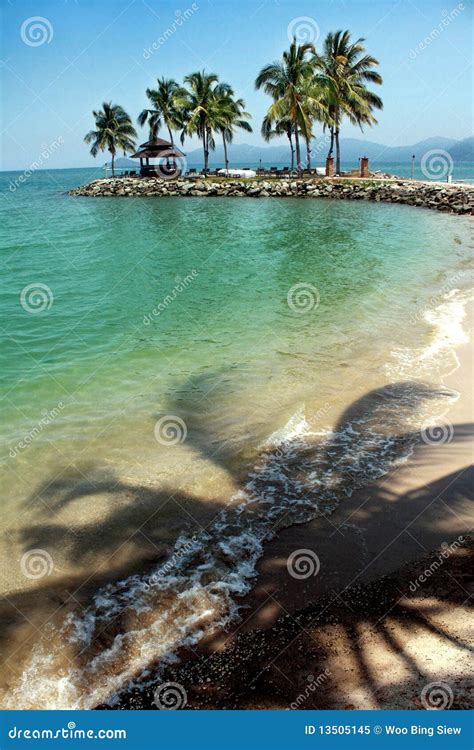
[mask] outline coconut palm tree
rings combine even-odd
[[[282,120],[289,120],[294,134],[297,168],[301,170],[300,133],[306,141],[311,138],[311,111],[315,112],[321,107],[321,103],[318,99],[316,87],[311,89],[314,71],[314,58],[316,51],[313,45],[309,43],[299,45],[294,38],[289,50],[283,53],[282,60],[271,63],[262,68],[255,81],[256,89],[262,89],[273,98],[273,103],[268,109],[266,118],[271,125]]]
[[[313,137],[313,126],[316,121],[324,123],[331,121],[331,117],[326,96],[326,89],[322,83],[315,77],[314,74],[304,78],[300,91],[302,105],[306,113],[308,127],[301,134],[305,141],[306,147],[306,165],[309,170],[311,167],[311,141]]]
[[[366,83],[382,84],[382,77],[374,68],[379,64],[377,59],[366,53],[362,37],[351,43],[350,32],[346,30],[328,34],[325,40],[322,55],[316,55],[315,62],[316,72],[315,79],[325,91],[326,106],[330,116],[331,137],[330,156],[334,143],[336,148],[336,173],[340,174],[340,150],[339,137],[341,122],[344,116],[348,117],[351,123],[361,127],[365,124],[372,125],[377,122],[372,110],[382,109],[383,105],[381,98],[367,88]]]
[[[132,124],[131,118],[123,108],[119,105],[114,105],[110,102],[103,102],[101,110],[93,111],[96,130],[91,130],[84,138],[84,142],[93,144],[90,151],[93,157],[97,156],[98,152],[108,150],[111,155],[112,176],[114,176],[114,163],[117,150],[122,150],[124,155],[127,151],[131,151],[135,149],[137,134]]]
[[[264,140],[268,142],[274,138],[286,135],[289,141],[291,156],[291,170],[294,170],[294,163],[295,151],[293,143],[293,124],[289,118],[283,118],[275,122],[272,128],[272,122],[265,115],[261,129],[261,134]]]
[[[213,73],[207,73],[203,70],[190,74],[184,78],[185,88],[180,96],[181,118],[182,125],[181,142],[183,143],[186,135],[192,135],[196,134],[203,144],[204,167],[204,174],[207,174],[209,155],[209,150],[215,148],[215,143],[213,135],[213,124],[215,116],[215,96],[214,89],[218,81],[218,76]]]
[[[226,84],[218,83],[214,89],[213,93],[214,99],[211,109],[211,127],[220,133],[222,137],[224,152],[225,168],[228,173],[229,166],[227,145],[232,142],[233,138],[234,129],[238,128],[252,133],[252,129],[246,118],[252,117],[245,109],[245,102],[240,98],[235,100],[233,90]]]
[[[153,107],[147,109],[143,109],[139,116],[137,121],[140,126],[144,126],[148,121],[149,129],[149,138],[152,140],[156,138],[163,123],[167,129],[171,143],[174,145],[173,134],[173,129],[179,128],[180,120],[180,115],[179,110],[180,104],[180,100],[183,95],[183,91],[176,81],[172,79],[163,78],[157,78],[157,88],[154,89],[146,88],[146,95]]]

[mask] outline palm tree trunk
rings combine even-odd
[[[311,169],[311,147],[309,139],[307,141],[306,139],[307,159],[307,169]]]
[[[174,145],[172,132],[170,127],[167,123],[167,127],[169,135],[172,148],[174,148]],[[172,164],[175,175],[176,173],[176,168],[177,170],[176,161],[173,155],[172,162]]]
[[[207,125],[207,123],[204,128],[204,153],[205,163],[204,167],[205,171],[205,176],[207,177],[208,166],[209,150],[209,145],[208,147],[209,139],[209,135]]]
[[[206,140],[206,131],[204,128],[203,135],[203,145],[204,165],[204,176],[207,177],[206,168],[207,170],[207,161]]]
[[[336,156],[336,175],[340,175],[341,168],[340,159],[340,154],[339,133],[339,128],[340,127],[336,126],[335,133]]]
[[[112,159],[111,159],[112,177],[116,176],[115,175],[114,166],[115,156],[115,152],[111,152]]]
[[[291,171],[293,171],[294,167],[294,157],[295,153],[293,145],[292,135],[291,131],[288,135],[289,143],[290,143],[291,155]]]
[[[228,176],[229,170],[229,164],[227,152],[227,145],[226,138],[224,133],[222,133],[223,143],[224,153],[225,163],[225,167],[227,176]]]
[[[298,173],[301,169],[300,148],[298,129],[298,127],[296,124],[295,129],[295,138],[296,160],[297,163],[296,166]]]
[[[334,128],[335,127],[331,126],[330,131],[330,145],[329,150],[327,156],[328,158],[332,156],[334,145]]]

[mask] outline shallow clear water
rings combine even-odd
[[[355,487],[381,474],[410,451],[413,434],[425,420],[443,410],[442,378],[455,364],[454,346],[463,339],[462,323],[472,250],[472,221],[466,218],[395,205],[293,199],[171,198],[71,198],[64,191],[93,177],[86,169],[36,173],[12,192],[10,175],[2,175],[3,279],[0,299],[4,332],[1,351],[2,465],[4,499],[1,591],[18,598],[48,584],[47,601],[53,589],[84,590],[86,613],[71,612],[67,626],[54,616],[48,638],[82,654],[77,672],[58,695],[49,684],[43,665],[48,662],[54,685],[62,665],[51,663],[47,644],[40,647],[30,665],[28,649],[24,675],[31,687],[9,694],[12,705],[85,705],[107,699],[129,678],[139,675],[147,661],[176,647],[179,632],[193,643],[205,621],[227,620],[235,596],[247,589],[263,544],[280,526],[309,518],[317,507],[327,513]],[[123,632],[110,634],[110,653],[96,663],[92,646],[98,624],[111,621],[121,612]],[[47,577],[25,574],[24,555],[38,549],[46,552]],[[163,556],[175,560],[163,576],[135,573]],[[178,604],[169,600],[169,589],[183,593]],[[100,591],[94,600],[85,583]],[[176,539],[184,550],[176,557]]]

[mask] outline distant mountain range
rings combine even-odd
[[[372,164],[398,162],[409,162],[414,154],[418,162],[425,153],[433,149],[439,149],[449,152],[455,162],[474,162],[474,137],[469,137],[460,141],[451,138],[433,137],[407,146],[389,146],[365,140],[350,138],[341,138],[341,154],[343,162],[357,162],[361,156],[368,156]],[[272,162],[276,164],[289,161],[289,145],[283,144],[272,146],[255,146],[247,144],[231,144],[228,150],[231,163],[243,165],[257,165],[260,159],[266,166]],[[312,141],[313,164],[324,164],[329,146],[328,139],[323,136]],[[186,153],[187,166],[201,166],[203,161],[202,149],[198,148]],[[223,147],[219,146],[210,155],[210,164],[224,164]],[[129,168],[139,166],[138,160],[120,158],[116,160],[116,167]]]
[[[452,157],[455,161],[470,162],[474,162],[474,136],[457,142],[451,146],[448,150]]]
[[[468,138],[460,141],[450,138],[434,137],[406,146],[389,146],[365,140],[350,138],[341,138],[341,154],[343,162],[357,162],[360,157],[367,156],[372,163],[409,162],[414,154],[418,162],[427,151],[434,149],[441,149],[449,152],[454,160],[461,161],[474,161],[474,138]],[[247,162],[257,165],[260,159],[267,164],[272,161],[276,163],[289,161],[289,146],[284,144],[276,146],[255,146],[244,144],[230,144],[229,149],[229,157],[232,162],[240,164]],[[314,140],[312,144],[313,162],[323,164],[326,158],[329,147],[328,139],[322,137]],[[203,162],[202,149],[196,149],[187,153],[187,161],[189,165],[199,165]],[[223,148],[219,146],[210,156],[210,161],[220,163],[224,161]]]

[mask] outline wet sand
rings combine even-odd
[[[247,627],[271,623],[276,617],[300,609],[320,596],[333,591],[338,592],[355,583],[362,583],[395,571],[406,562],[412,561],[472,530],[473,522],[472,500],[474,471],[472,466],[474,454],[473,396],[473,347],[470,343],[457,350],[460,367],[445,379],[445,384],[460,394],[458,400],[445,412],[440,441],[427,444],[421,436],[412,456],[379,480],[356,492],[341,504],[331,516],[315,518],[311,523],[285,529],[267,547],[265,555],[258,566],[259,577],[247,603],[259,612],[247,621]],[[287,572],[287,558],[293,551],[304,548],[314,551],[320,560],[319,574],[296,582]]]
[[[212,634],[191,651],[180,651],[181,666],[162,673],[158,681],[177,681],[187,691],[188,707],[235,708],[312,708],[418,707],[423,686],[440,679],[452,686],[454,707],[465,707],[468,643],[468,596],[467,563],[470,547],[466,540],[473,523],[469,505],[472,494],[472,346],[459,348],[460,367],[444,380],[446,386],[461,393],[459,399],[447,410],[440,443],[420,440],[412,456],[388,474],[345,499],[333,513],[316,517],[313,521],[284,529],[266,546],[252,591],[242,601],[242,620],[229,632]],[[6,606],[4,638],[14,637],[15,660],[9,659],[13,682],[21,676],[19,655],[53,616],[62,618],[79,604],[84,606],[97,588],[118,575],[114,568],[82,581],[62,581],[61,587],[36,589],[33,594],[2,603]],[[310,550],[318,559],[318,574],[299,579],[288,574],[287,558],[298,550]],[[410,585],[443,554],[444,544],[451,545],[448,556],[423,585],[411,590]],[[153,693],[145,691],[125,698],[120,705],[153,708]],[[124,574],[142,571],[147,562],[146,549],[140,540],[141,558],[132,571],[127,564]],[[77,663],[73,647],[70,653],[63,648],[65,671]],[[95,640],[94,648],[99,651],[108,645],[106,633]],[[148,564],[156,562],[156,548]]]
[[[386,476],[352,495],[332,515],[283,530],[265,549],[254,588],[243,601],[242,620],[230,633],[219,633],[203,642],[193,653],[182,653],[183,664],[162,674],[162,680],[176,681],[186,689],[188,708],[350,708],[425,708],[420,696],[425,685],[442,682],[441,697],[434,695],[432,700],[452,700],[453,708],[469,708],[469,657],[473,649],[470,604],[474,544],[468,532],[472,531],[473,443],[472,406],[473,349],[471,343],[458,349],[460,366],[445,379],[445,385],[460,392],[459,399],[445,412],[440,442],[426,443],[421,436],[412,456]],[[296,579],[288,573],[287,558],[297,550],[311,550],[319,559],[319,571],[305,578]],[[133,696],[128,705],[153,707],[152,693]]]
[[[185,687],[188,708],[233,709],[425,709],[427,705],[457,709],[471,708],[472,612],[468,600],[472,585],[473,540],[465,538],[459,547],[439,550],[403,567],[397,572],[364,585],[354,584],[338,596],[328,595],[293,615],[287,614],[268,629],[255,629],[231,635],[220,650],[213,644],[177,669],[170,670],[162,677]],[[153,708],[153,695],[149,693],[128,705]]]

